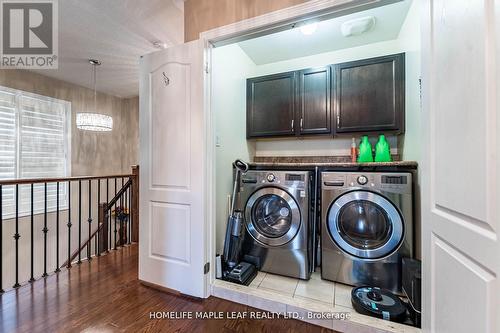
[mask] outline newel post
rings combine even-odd
[[[139,165],[133,165],[132,168],[132,213],[132,242],[139,242]]]

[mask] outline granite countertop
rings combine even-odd
[[[345,168],[354,167],[381,167],[385,166],[392,167],[405,167],[416,168],[419,164],[415,161],[394,161],[392,162],[377,162],[363,163],[341,162],[294,162],[296,163],[288,162],[252,162],[248,164],[251,166],[276,166],[299,167],[308,167],[312,166],[325,167],[347,167]]]
[[[248,163],[254,167],[293,167],[295,168],[300,167],[305,168],[309,167],[354,168],[368,168],[393,167],[413,169],[417,169],[418,165],[417,161],[400,161],[398,156],[395,155],[392,162],[381,162],[359,163],[354,163],[350,161],[350,157],[346,156],[315,156],[307,157],[309,156],[291,157],[255,157],[254,162]]]

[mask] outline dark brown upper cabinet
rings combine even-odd
[[[404,54],[392,55],[333,65],[334,71],[334,87],[332,92],[334,103],[335,133],[352,133],[389,132],[397,134],[404,133],[405,99],[405,61]]]
[[[335,134],[354,133],[370,133],[379,132],[399,134],[404,133],[405,111],[405,61],[404,53],[350,62],[319,68],[308,69],[247,79],[247,138]]]
[[[299,86],[297,99],[298,103],[296,120],[299,126],[297,134],[303,135],[316,134],[331,134],[331,105],[330,101],[331,89],[331,76],[329,67],[318,68],[303,70],[298,72],[298,76]]]
[[[255,138],[277,136],[286,136],[320,134],[331,134],[331,105],[330,101],[331,79],[330,67],[322,67],[313,69],[270,75],[247,80],[247,138]]]
[[[296,76],[296,72],[284,73],[249,79],[247,81],[247,138],[252,138],[276,136],[287,136],[294,135],[296,130],[295,114]]]

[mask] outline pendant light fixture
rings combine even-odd
[[[106,115],[97,113],[97,107],[96,74],[96,70],[97,66],[101,65],[101,61],[94,59],[89,59],[89,62],[92,66],[93,70],[93,74],[92,81],[93,79],[94,97],[94,108],[93,112],[89,113],[77,113],[76,118],[76,124],[78,129],[90,131],[111,131],[113,127],[113,120],[111,116]]]

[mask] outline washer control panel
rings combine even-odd
[[[285,184],[289,185],[294,184],[306,184],[309,179],[309,172],[297,171],[299,172],[268,171],[249,171],[241,176],[241,182],[244,184],[263,184],[268,183],[281,184]]]
[[[276,176],[272,173],[268,173],[270,174],[267,174],[266,179],[267,181],[272,183],[273,182],[276,180]]]
[[[249,170],[249,171],[241,175],[240,186],[240,192],[253,192],[257,188],[265,186],[269,186],[281,188],[284,188],[288,191],[292,191],[298,197],[305,198],[309,192],[308,187],[313,175],[311,171],[292,171],[270,170]]]
[[[368,178],[366,176],[362,175],[360,176],[358,176],[357,181],[358,184],[361,185],[366,185],[368,182]]]

